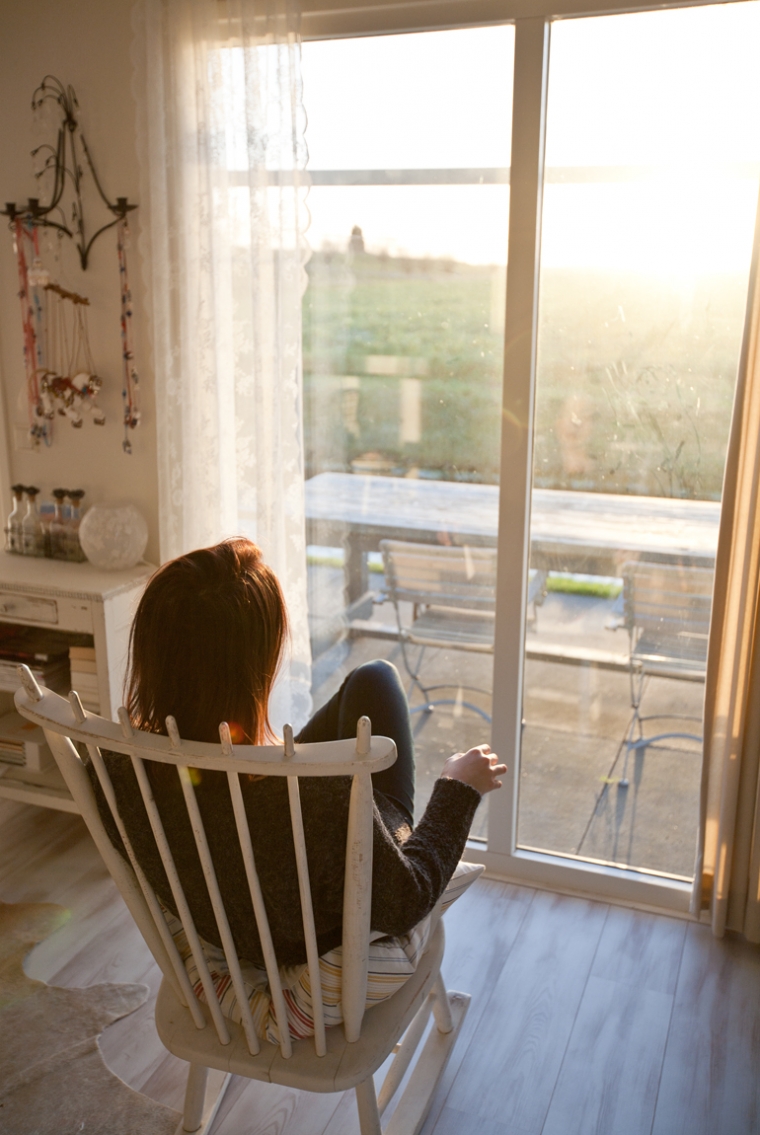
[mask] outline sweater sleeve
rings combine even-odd
[[[375,805],[373,860],[372,929],[390,935],[400,935],[409,931],[432,910],[448,883],[463,853],[474,815],[481,797],[477,790],[462,782],[444,778],[436,781],[430,800],[421,819],[403,843],[397,843],[384,823]]]

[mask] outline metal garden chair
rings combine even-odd
[[[426,1030],[431,1010],[435,1020],[411,1077],[390,1118],[384,1135],[412,1135],[419,1131],[469,1005],[469,995],[446,992],[440,971],[444,945],[443,923],[438,918],[416,972],[399,991],[365,1015],[372,880],[372,773],[388,767],[396,760],[395,744],[386,737],[372,737],[369,719],[359,720],[356,740],[295,746],[291,729],[286,725],[284,746],[232,746],[228,725],[220,724],[220,746],[181,740],[173,718],[167,718],[168,737],[133,730],[126,709],[118,710],[119,725],[85,711],[75,691],[67,700],[39,686],[26,666],[18,668],[23,685],[14,696],[19,712],[42,727],[66,783],[163,976],[155,1012],[157,1032],[167,1050],[190,1063],[181,1132],[208,1132],[229,1078],[233,1074],[315,1092],[338,1092],[355,1088],[362,1135],[381,1135],[380,1116],[395,1095]],[[315,1037],[294,1041],[290,1037],[278,965],[256,867],[240,781],[246,773],[286,777],[314,1013]],[[351,776],[343,914],[342,1027],[325,1029],[316,941],[298,779],[315,776]],[[260,1040],[253,1025],[241,972],[193,786],[192,769],[213,769],[227,776],[238,838],[263,952],[270,994],[281,1040],[279,1046]],[[242,1013],[241,1025],[224,1017],[146,773],[151,761],[176,767],[224,952]],[[132,764],[176,906],[200,976],[206,1004],[197,998],[156,896],[134,854],[101,750],[125,754]],[[131,864],[114,849],[100,816],[89,775],[75,744],[86,746]],[[396,1051],[379,1096],[374,1092],[373,1073]],[[208,1070],[221,1071],[215,1091],[207,1091]]]
[[[435,705],[456,704],[455,698],[430,698],[431,691],[447,688],[443,684],[429,685],[419,677],[426,648],[451,648],[480,653],[493,653],[494,646],[497,549],[488,547],[431,545],[383,539],[380,544],[384,567],[387,596],[394,606],[403,661],[408,674],[425,699],[424,705],[416,707],[411,712],[431,712]],[[546,572],[530,571],[528,605],[533,607],[533,619],[545,596]],[[459,702],[464,706],[490,722],[490,714],[472,702]],[[413,604],[411,623],[404,624],[401,606],[405,602]],[[410,659],[409,646],[420,647],[416,663]],[[486,692],[477,687],[462,687],[479,692]]]
[[[650,675],[704,682],[705,676],[714,573],[710,568],[633,561],[623,565],[623,620],[630,639],[629,670],[631,706],[633,710],[621,785],[627,785],[627,766],[630,753],[652,747],[667,739],[686,739],[701,744],[703,736],[692,733],[672,731],[646,736],[643,723],[663,718],[688,720],[702,720],[689,715],[642,715],[640,709],[645,679]]]

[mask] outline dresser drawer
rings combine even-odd
[[[0,618],[6,621],[14,621],[34,623],[48,625],[57,625],[59,621],[58,601],[18,594],[3,592],[0,596]]]
[[[60,630],[74,631],[82,633],[93,633],[93,619],[90,601],[63,597],[54,599],[3,590],[0,594],[0,620],[31,625],[55,627]]]

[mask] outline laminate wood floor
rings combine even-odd
[[[706,926],[482,879],[446,916],[448,942],[444,970],[447,986],[472,993],[471,1007],[422,1135],[752,1135],[760,1130],[760,950],[735,938],[715,940]],[[147,982],[155,996],[160,976],[79,817],[0,800],[0,901],[56,901],[70,912],[68,923],[31,953],[25,965],[30,976],[61,985],[86,986],[102,980]],[[214,1126],[214,1135],[355,1135],[359,1131],[353,1095],[321,1096],[234,1079]],[[164,1051],[152,1026],[152,999],[137,1012],[106,1029],[100,1041],[107,1064],[130,1085],[171,1106],[181,1107],[185,1065]]]

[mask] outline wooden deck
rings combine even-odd
[[[444,970],[448,986],[472,992],[472,1006],[422,1135],[592,1135],[750,1135],[760,1129],[760,950],[737,939],[714,940],[707,926],[486,880],[479,882],[447,916],[448,945]],[[29,956],[27,973],[57,985],[84,986],[105,980],[147,982],[155,996],[159,974],[79,818],[2,800],[0,804],[0,899],[5,902],[50,901],[70,909],[71,920]],[[235,1079],[214,1126],[214,1135],[356,1135],[358,1128],[353,1096],[319,1096]],[[184,1065],[162,1049],[153,1028],[150,1002],[105,1031],[100,1042],[106,1061],[128,1084],[171,1106],[181,1105]],[[113,1117],[113,1135],[131,1135]]]

